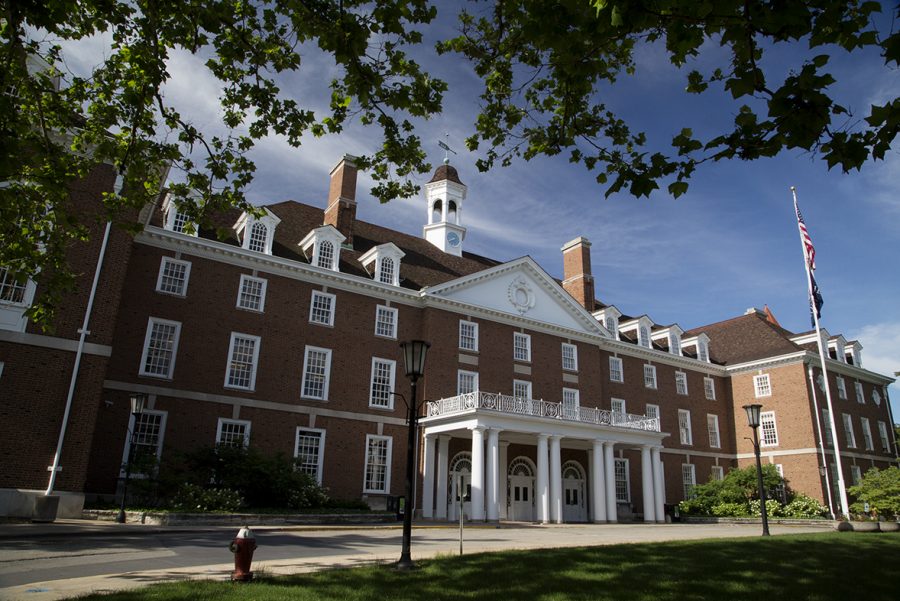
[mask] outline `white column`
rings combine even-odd
[[[509,442],[500,442],[499,453],[499,501],[500,520],[504,520],[508,519],[508,508],[507,504],[508,492],[508,452]]]
[[[654,494],[656,514],[656,519],[658,523],[665,523],[665,517],[664,502],[665,498],[663,478],[663,470],[660,457],[660,453],[661,447],[654,447],[651,452],[654,476]]]
[[[644,521],[652,523],[656,521],[655,512],[655,501],[654,484],[655,476],[651,460],[651,448],[647,445],[641,446],[641,459],[642,489]]]
[[[447,519],[448,495],[449,444],[450,437],[446,435],[439,435],[438,440],[437,465],[436,476],[437,482],[436,505],[435,518],[441,520]]]
[[[474,521],[484,521],[484,463],[484,428],[481,426],[475,426],[472,430],[472,448],[471,452],[472,462],[471,487],[471,519]]]
[[[425,435],[424,440],[423,477],[422,506],[422,517],[428,519],[433,518],[434,498],[434,465],[435,437]]]
[[[487,460],[487,520],[495,522],[499,520],[499,435],[500,429],[493,428],[488,431]]]
[[[561,436],[551,436],[549,440],[550,462],[550,521],[554,523],[562,523],[563,519],[562,508],[562,488],[561,465]]]
[[[613,523],[617,522],[616,488],[615,483],[615,471],[613,451],[615,442],[607,441],[604,446],[604,471],[607,477],[606,495],[607,515],[608,522]]]
[[[592,488],[592,498],[593,520],[596,524],[605,522],[607,518],[606,507],[606,486],[604,472],[603,445],[603,441],[597,440],[593,441],[591,472]]]
[[[537,443],[537,471],[536,494],[536,520],[542,523],[547,523],[549,520],[549,496],[548,485],[549,481],[548,466],[548,435],[539,433]]]

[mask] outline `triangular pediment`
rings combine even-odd
[[[550,276],[530,257],[525,257],[426,289],[422,293],[427,298],[441,299],[455,304],[471,306],[497,313],[515,316],[593,335],[609,336],[608,331],[583,307],[579,304]]]

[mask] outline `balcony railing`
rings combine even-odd
[[[612,426],[656,432],[660,431],[659,419],[640,415],[621,413],[595,408],[589,408],[508,395],[477,391],[427,403],[427,417],[455,415],[468,412],[475,409],[491,410],[505,413],[549,418],[590,424]]]

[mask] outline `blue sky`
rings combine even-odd
[[[861,172],[828,171],[823,161],[802,152],[786,152],[776,158],[751,162],[725,162],[703,166],[691,180],[689,193],[675,200],[662,191],[645,200],[623,193],[607,198],[592,174],[561,157],[540,159],[478,174],[475,154],[464,152],[462,140],[470,134],[478,107],[479,81],[465,61],[453,56],[438,57],[428,46],[416,57],[432,74],[449,82],[444,113],[416,125],[435,168],[444,156],[436,142],[447,134],[458,154],[451,158],[469,192],[461,214],[468,229],[464,249],[505,261],[529,254],[553,276],[562,277],[561,245],[580,235],[593,241],[592,261],[598,299],[632,315],[647,313],[657,324],[677,323],[686,330],[743,314],[747,308],[768,305],[783,326],[797,332],[810,329],[803,262],[789,187],[796,186],[802,211],[817,251],[817,278],[825,300],[822,327],[863,343],[863,366],[888,375],[900,370],[900,206],[900,159],[896,147],[884,161],[867,164]],[[717,90],[697,97],[683,93],[685,75],[672,68],[659,46],[639,49],[637,75],[602,93],[606,102],[663,145],[684,126],[700,134],[729,125],[738,106]],[[260,205],[292,199],[324,207],[330,169],[342,154],[367,154],[377,150],[377,132],[353,125],[340,137],[310,140],[297,150],[275,137],[264,140],[253,154],[259,169],[249,197]],[[900,95],[900,76],[885,69],[877,55],[834,56],[831,72],[839,79],[833,90],[840,102],[858,111]],[[201,126],[216,124],[218,83],[206,75],[200,58],[178,53],[169,64],[172,80],[166,94]],[[367,193],[372,181],[361,175],[358,192],[358,217],[420,236],[427,213],[421,197],[380,205]],[[300,73],[283,82],[284,88],[309,106],[325,108],[333,66],[310,52]],[[781,76],[821,50],[776,46],[765,66],[770,77]],[[102,51],[102,38],[70,50],[70,67],[79,71]],[[453,34],[455,15],[443,10],[428,36],[432,39]],[[724,54],[714,43],[708,43],[700,60],[689,68],[703,68]],[[896,421],[900,419],[900,385],[889,388]]]

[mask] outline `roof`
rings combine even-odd
[[[698,328],[685,332],[688,336],[704,333],[710,338],[709,349],[711,361],[725,365],[731,365],[799,351],[803,349],[789,339],[795,335],[787,330],[768,321],[764,314],[754,312],[727,320]]]
[[[447,180],[452,181],[459,184],[464,185],[459,178],[457,170],[452,166],[444,164],[438,167],[433,177],[428,183],[430,183]]]

